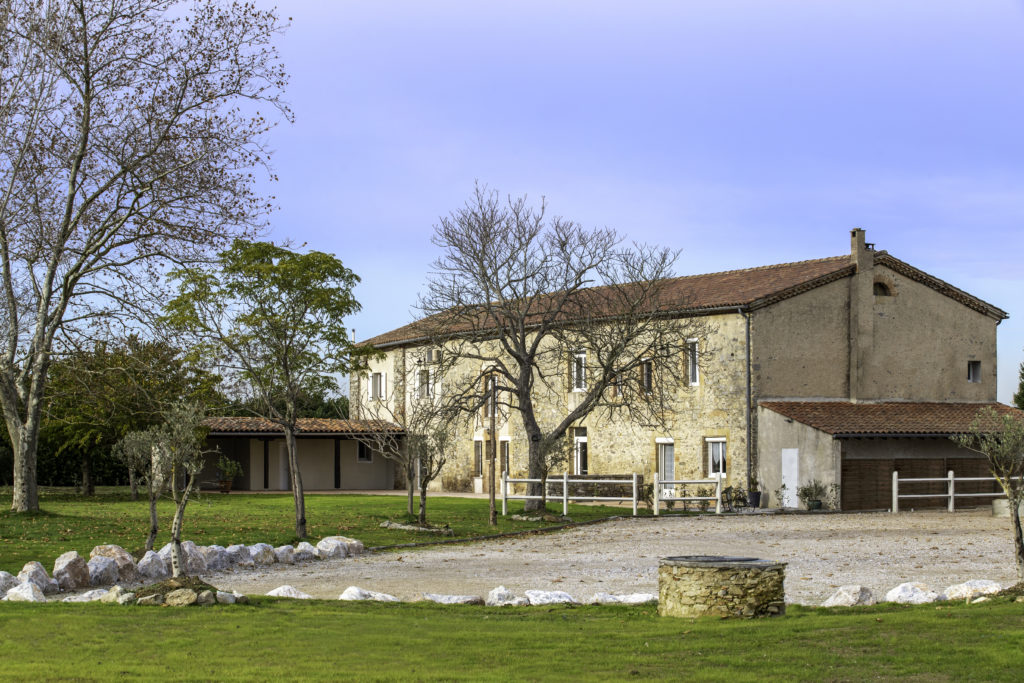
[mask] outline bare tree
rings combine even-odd
[[[443,250],[418,306],[425,316],[419,325],[424,337],[444,349],[447,390],[466,415],[486,407],[491,383],[497,383],[498,409],[519,415],[529,441],[529,478],[544,478],[549,468],[546,458],[565,452],[558,445],[571,428],[592,413],[602,412],[647,425],[664,425],[675,403],[690,384],[690,373],[701,360],[696,343],[706,344],[710,329],[706,318],[684,314],[686,303],[672,287],[672,268],[678,254],[670,250],[623,242],[622,237],[609,228],[590,230],[563,218],[546,219],[546,203],[533,209],[523,197],[501,201],[497,192],[478,185],[472,198],[435,227],[434,243]],[[530,484],[530,495],[543,495],[544,484]],[[542,501],[527,501],[527,510],[541,509]]]
[[[451,402],[446,401],[438,366],[427,363],[422,353],[418,353],[400,381],[393,382],[393,389],[386,398],[363,400],[358,403],[360,414],[377,427],[355,436],[360,443],[402,467],[407,486],[407,513],[409,517],[417,517],[420,524],[426,524],[426,501],[429,484],[439,476],[454,442],[452,419],[458,414]],[[414,511],[414,491],[419,487],[419,512]]]
[[[0,376],[0,405],[15,455],[13,511],[37,511],[36,454],[44,390],[54,341],[88,333],[92,326],[140,315],[155,298],[165,263],[193,261],[234,235],[247,235],[259,229],[268,204],[253,192],[253,168],[267,164],[263,135],[275,124],[267,109],[289,118],[290,114],[279,98],[287,77],[270,42],[281,29],[276,16],[247,4],[196,3],[183,12],[173,0],[0,0],[0,325],[4,332]]]
[[[1007,495],[1010,511],[1016,566],[1018,581],[1024,583],[1024,538],[1020,516],[1020,507],[1024,501],[1024,416],[1018,411],[1001,413],[990,407],[982,408],[972,423],[969,433],[953,437],[953,441],[963,447],[985,455],[992,473]]]
[[[147,489],[150,520],[150,527],[145,546],[146,551],[153,549],[159,526],[157,511],[157,502],[167,483],[167,473],[164,466],[165,459],[161,450],[164,439],[161,427],[154,426],[145,430],[129,432],[114,447],[114,456],[120,460],[132,471],[140,474]]]

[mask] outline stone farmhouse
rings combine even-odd
[[[984,460],[953,445],[947,437],[966,430],[978,409],[987,403],[1002,411],[1012,409],[996,403],[996,329],[1007,313],[865,242],[865,231],[855,229],[848,255],[678,278],[670,286],[687,305],[681,316],[707,316],[710,338],[693,340],[695,355],[689,386],[667,428],[656,429],[615,419],[587,418],[571,430],[575,452],[568,466],[571,474],[642,474],[648,482],[656,471],[662,479],[723,477],[724,484],[746,488],[755,477],[769,505],[797,506],[794,489],[812,479],[841,486],[843,509],[887,509],[891,474],[896,469],[904,476],[943,476],[951,468],[960,477],[986,474]],[[372,361],[368,372],[350,377],[351,405],[355,418],[379,415],[370,408],[383,402],[393,411],[444,389],[429,365],[434,354],[444,350],[426,348],[414,323],[366,340],[385,353],[385,359]],[[486,421],[476,418],[460,429],[439,485],[443,490],[483,490]],[[498,427],[500,466],[513,476],[526,475],[527,441],[514,412],[501,416]],[[266,452],[252,446],[251,486],[269,483]],[[783,483],[786,487],[783,500],[770,500]],[[565,397],[547,397],[551,405],[566,405]]]

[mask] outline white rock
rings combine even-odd
[[[289,585],[283,585],[266,593],[267,596],[284,597],[298,599],[311,599],[313,597]]]
[[[118,602],[122,596],[128,594],[120,585],[115,585],[100,598],[99,601],[105,603],[113,603]],[[134,593],[130,595],[134,597]]]
[[[8,590],[15,587],[21,583],[15,576],[5,571],[0,571],[0,599],[2,599]]]
[[[118,566],[118,581],[126,583],[130,583],[138,580],[137,570],[134,558],[128,552],[118,545],[110,544],[97,546],[90,552],[90,559],[100,556],[109,557],[115,560]]]
[[[69,596],[63,599],[62,602],[90,602],[99,600],[108,593],[108,589],[94,589],[78,595]]]
[[[294,558],[296,562],[300,562],[315,559],[320,559],[319,550],[308,542],[302,541],[295,548]]]
[[[5,601],[16,602],[38,602],[43,603],[47,602],[43,592],[35,583],[26,581],[8,590],[4,599]]]
[[[332,538],[325,538],[320,541],[316,547],[319,552],[322,559],[343,558],[348,557],[348,547],[346,543]]]
[[[658,595],[650,593],[614,594],[600,592],[593,595],[588,604],[645,604],[658,602]]]
[[[170,568],[163,558],[156,552],[149,550],[139,562],[137,566],[137,571],[142,579],[154,582],[160,581],[170,576]]]
[[[854,606],[864,606],[877,604],[871,590],[866,587],[854,584],[841,586],[837,591],[822,604],[823,607]]]
[[[256,565],[253,560],[251,552],[247,546],[240,544],[236,544],[227,547],[226,551],[230,559],[232,565],[242,568],[252,568]]]
[[[421,593],[424,600],[441,604],[479,605],[483,605],[484,601],[481,597],[473,595],[450,595],[426,593]]]
[[[53,577],[58,583],[61,590],[68,591],[90,586],[90,575],[88,565],[85,559],[81,557],[77,551],[69,551],[58,557],[54,565]]]
[[[488,606],[520,606],[529,605],[529,600],[524,597],[518,597],[508,590],[503,585],[490,590],[484,603]]]
[[[192,541],[187,540],[181,542],[181,561],[183,565],[182,570],[185,575],[193,576],[206,573],[207,569],[206,561],[200,548]],[[165,562],[169,572],[173,574],[172,553],[171,555],[172,543],[167,543],[158,553]]]
[[[343,536],[331,536],[323,538],[321,542],[326,541],[331,541],[345,544],[348,556],[351,556],[363,554],[365,550],[364,544],[359,540]]]
[[[982,596],[974,599],[970,601],[970,604],[977,604],[989,601],[991,599],[987,596]]]
[[[1002,590],[1001,584],[997,582],[989,580],[969,580],[969,581],[947,587],[943,592],[946,600],[963,600],[968,601],[980,596],[996,594]]]
[[[278,547],[274,548],[274,552],[277,562],[283,564],[295,564],[295,550],[293,546],[289,545],[283,545]]]
[[[59,592],[60,588],[56,580],[52,579],[46,571],[42,564],[36,561],[30,561],[24,565],[17,577],[22,584],[29,582],[34,584],[45,594],[47,594]]]
[[[217,602],[221,604],[235,604],[237,599],[233,593],[229,593],[222,591],[217,591],[215,595]]]
[[[118,566],[116,561],[112,558],[105,556],[96,556],[89,560],[88,565],[90,576],[90,584],[96,586],[113,585],[118,579]]]
[[[576,604],[576,600],[566,592],[561,591],[526,590],[525,595],[531,605],[540,605],[566,603]]]
[[[388,594],[362,589],[355,586],[350,586],[339,596],[339,600],[349,601],[366,600],[389,602],[399,602],[398,598]]]
[[[934,602],[940,598],[939,594],[933,591],[925,584],[918,582],[908,582],[899,585],[886,593],[885,602],[894,602],[904,604],[924,604]]]
[[[231,560],[223,546],[213,545],[200,547],[200,551],[206,563],[207,572],[217,572],[225,570],[229,568],[231,564]]]
[[[268,544],[264,543],[257,543],[248,547],[256,566],[268,566],[276,563],[276,557],[274,553],[274,548]]]

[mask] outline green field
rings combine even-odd
[[[398,680],[614,680],[647,679],[742,681],[903,680],[930,681],[961,680],[1020,681],[1024,664],[1024,604],[1004,600],[976,605],[883,606],[853,610],[794,608],[784,617],[751,621],[660,618],[653,607],[574,607],[514,608],[448,607],[429,604],[377,604],[256,598],[251,605],[170,608],[85,604],[0,603],[0,677],[4,680],[83,680],[125,678],[215,680],[319,679]]]
[[[50,571],[57,556],[73,549],[86,557],[94,546],[114,542],[139,556],[148,532],[148,507],[145,501],[131,501],[124,489],[104,489],[90,499],[62,489],[44,489],[40,496],[41,513],[28,515],[10,513],[11,492],[0,490],[0,569],[16,574],[27,561],[38,560]],[[290,494],[252,495],[205,493],[187,506],[183,537],[201,545],[267,542],[275,546],[294,542],[294,507]],[[378,525],[385,520],[406,522],[406,499],[400,496],[306,495],[309,540],[313,542],[330,535],[344,535],[360,539],[367,547],[433,541],[442,538],[434,534],[383,529]],[[428,497],[428,521],[437,526],[449,525],[458,538],[543,528],[556,523],[514,521],[500,516],[497,530],[488,525],[488,503],[484,499]],[[570,518],[576,522],[632,513],[629,508],[577,505],[570,506]],[[164,500],[159,505],[161,529],[156,548],[168,542],[173,503]],[[521,512],[521,502],[509,511]]]

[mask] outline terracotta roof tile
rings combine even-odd
[[[340,434],[348,434],[382,432],[386,431],[401,432],[401,426],[381,420],[353,420],[322,418],[300,418],[296,421],[299,433]],[[279,434],[283,433],[283,428],[273,421],[258,417],[212,417],[205,420],[204,424],[210,428],[212,434],[227,434],[234,433]]]
[[[972,422],[982,408],[991,407],[1001,414],[1014,414],[1024,419],[1024,411],[998,403],[885,402],[875,403],[777,401],[762,401],[760,406],[832,435],[925,435],[950,435],[968,432]]]

